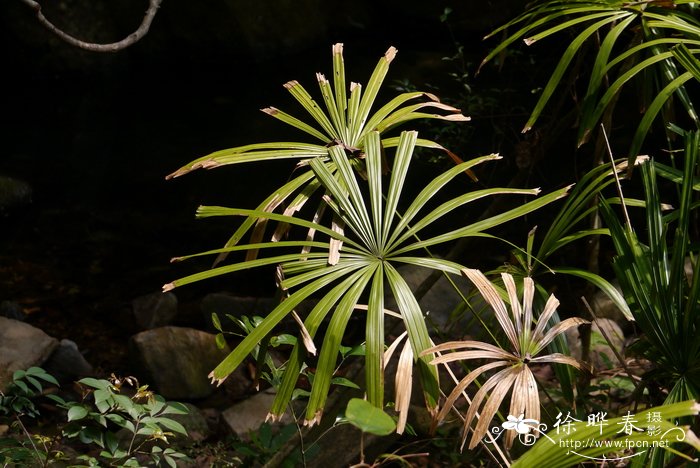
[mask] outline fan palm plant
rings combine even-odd
[[[667,101],[675,95],[693,123],[700,127],[700,119],[685,85],[692,77],[691,72],[679,70],[673,46],[684,45],[694,54],[700,53],[700,22],[697,18],[698,6],[694,1],[647,1],[631,2],[620,0],[548,0],[536,2],[521,15],[492,32],[487,38],[511,28],[516,29],[482,61],[482,66],[494,58],[517,40],[522,39],[529,45],[563,31],[575,31],[576,35],[567,46],[522,131],[527,132],[537,121],[577,55],[583,56],[586,44],[596,44],[596,54],[592,62],[586,90],[579,109],[578,145],[585,143],[599,122],[612,114],[621,91],[630,82],[636,81],[642,91],[636,95],[650,98],[639,104],[644,114],[635,131],[629,151],[630,164],[638,153],[653,122],[661,111],[664,115],[664,121],[669,122]]]
[[[475,415],[481,408],[481,415],[474,429],[468,448],[473,449],[489,430],[489,425],[512,386],[512,392],[509,414],[516,417],[540,421],[540,402],[536,380],[530,366],[548,363],[564,364],[580,369],[588,369],[587,365],[571,357],[558,353],[539,355],[556,337],[568,329],[589,322],[577,317],[567,318],[549,329],[547,325],[560,302],[551,294],[539,317],[535,318],[533,308],[535,289],[534,281],[528,277],[524,278],[524,283],[521,307],[514,278],[506,273],[501,274],[510,304],[511,315],[498,291],[481,271],[463,268],[462,273],[473,283],[493,310],[499,324],[505,333],[511,349],[506,350],[492,344],[470,340],[443,343],[425,350],[423,354],[442,353],[449,350],[461,350],[439,356],[430,362],[435,365],[468,360],[493,360],[468,373],[451,392],[438,415],[438,420],[444,419],[453,408],[457,400],[470,385],[487,372],[499,368],[503,368],[487,379],[474,396],[465,416],[462,443],[463,447]],[[514,434],[511,430],[506,436],[506,448],[512,444]]]
[[[347,151],[354,169],[364,173],[365,169],[363,159],[368,135],[375,131],[383,135],[401,124],[416,119],[437,119],[456,122],[471,120],[454,107],[441,103],[435,94],[417,91],[399,94],[373,113],[371,112],[390,65],[398,51],[391,46],[379,60],[368,81],[366,89],[360,84],[351,82],[347,93],[342,43],[337,43],[332,47],[333,63],[333,84],[321,73],[316,74],[325,109],[317,103],[305,88],[296,80],[287,82],[283,85],[314,121],[312,125],[275,107],[265,107],[263,112],[312,137],[313,142],[281,142],[255,143],[217,151],[199,158],[183,166],[166,177],[171,179],[201,168],[210,169],[229,165],[258,162],[268,160],[297,160],[300,167],[308,165],[309,161],[315,159],[323,161],[332,172],[336,168],[330,161],[330,147],[338,145]],[[272,212],[286,204],[284,214],[289,215],[299,212],[320,185],[314,178],[314,172],[306,171],[279,187],[257,207],[258,211]],[[233,234],[224,246],[229,247],[237,244],[252,227],[251,242],[261,241],[268,218],[249,216]],[[416,145],[446,151],[455,162],[462,162],[457,156],[437,143],[424,139],[416,139]],[[396,147],[399,137],[384,137],[381,143],[384,148]],[[282,224],[274,234],[272,239],[281,239],[287,226]],[[324,208],[320,205],[316,216],[320,217]],[[253,258],[257,251],[251,250],[248,258]],[[223,255],[217,258],[217,262],[223,260]]]
[[[409,264],[459,275],[463,267],[457,263],[429,256],[428,248],[463,237],[486,235],[483,231],[533,211],[565,195],[569,187],[548,194],[510,210],[441,234],[420,238],[436,221],[451,214],[460,207],[482,198],[497,195],[537,195],[538,189],[493,188],[468,192],[440,203],[435,197],[449,182],[479,164],[500,158],[496,155],[483,156],[457,165],[431,181],[399,213],[406,177],[418,139],[416,132],[403,132],[398,139],[388,182],[383,179],[383,148],[379,132],[371,131],[364,139],[364,179],[353,167],[353,152],[340,143],[328,147],[328,159],[311,158],[303,178],[316,180],[323,192],[323,201],[330,210],[331,228],[319,222],[259,209],[254,210],[218,207],[199,207],[198,216],[239,216],[274,220],[313,231],[326,240],[273,241],[231,246],[195,255],[218,254],[255,249],[261,251],[295,248],[304,250],[243,261],[215,268],[165,284],[165,290],[226,273],[268,265],[279,265],[282,288],[288,296],[259,323],[211,373],[211,379],[220,383],[246,358],[301,301],[315,294],[320,297],[318,303],[303,320],[303,326],[311,340],[322,340],[306,413],[306,422],[311,425],[320,420],[336,366],[340,344],[350,317],[356,310],[366,310],[365,340],[366,344],[365,367],[367,400],[377,407],[382,407],[384,400],[384,371],[385,324],[388,314],[384,307],[385,295],[395,298],[401,322],[406,331],[413,356],[422,356],[415,360],[429,410],[435,411],[438,397],[437,373],[434,367],[427,365],[431,358],[423,353],[431,344],[425,320],[417,300],[397,266]],[[273,418],[283,414],[290,400],[304,362],[316,347],[299,340],[291,352],[270,414]],[[322,338],[316,336],[327,317],[327,327]]]
[[[700,131],[685,132],[685,149],[684,168],[681,172],[652,161],[643,164],[641,172],[646,200],[646,244],[638,238],[628,218],[622,223],[606,202],[602,204],[604,219],[609,228],[617,254],[613,267],[637,324],[643,333],[644,353],[658,366],[651,376],[669,383],[670,387],[665,403],[672,403],[692,398],[700,398],[700,342],[696,339],[700,326],[700,263],[697,258],[697,245],[693,237],[695,230],[693,223],[694,211],[697,207],[697,162],[700,149]],[[676,209],[663,215],[657,181],[657,171],[678,182],[679,202]],[[685,272],[689,261],[692,271],[691,275]]]

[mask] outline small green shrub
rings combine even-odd
[[[176,467],[176,459],[186,459],[185,455],[165,446],[169,443],[168,438],[177,434],[188,436],[185,428],[168,415],[187,414],[187,408],[179,402],[166,402],[163,397],[148,390],[148,385],[140,386],[133,377],[105,379],[85,378],[78,382],[84,390],[82,402],[66,401],[63,397],[45,390],[42,381],[58,386],[58,382],[41,368],[33,367],[25,371],[21,370],[14,373],[12,382],[5,393],[0,394],[0,412],[14,420],[14,424],[20,428],[20,437],[7,438],[0,443],[0,459],[6,464],[12,463],[24,465],[46,466],[55,461],[72,461],[71,466],[115,466],[136,467],[143,466],[144,461],[151,466],[165,466]],[[60,433],[51,437],[31,433],[23,421],[24,417],[36,418],[40,416],[37,404],[42,396],[57,407],[66,411],[66,423],[60,426]],[[60,448],[66,445],[82,447],[86,453],[77,455],[73,461]],[[133,386],[132,392],[125,391]]]

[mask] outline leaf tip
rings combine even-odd
[[[169,174],[164,178],[167,180],[171,180],[171,179],[179,177],[185,174],[186,174],[192,170],[196,169],[197,168],[193,166],[192,168],[184,167],[177,170],[170,174]]]
[[[174,282],[171,282],[164,285],[163,284],[162,291],[163,293],[168,292],[174,289],[175,289],[176,286]]]
[[[288,90],[300,84],[298,82],[297,80],[292,80],[283,84],[284,88]]]
[[[445,120],[454,121],[471,121],[471,117],[467,116],[463,116],[465,115],[461,114],[457,114],[449,115],[444,117]]]
[[[395,57],[398,51],[395,47],[391,46],[386,52],[384,57],[387,62],[391,62]]]
[[[309,419],[305,419],[303,423],[303,426],[311,428],[312,427],[316,424],[320,424],[321,419],[322,417],[323,411],[319,409],[315,414],[313,418]]]
[[[261,109],[260,110],[265,113],[272,116],[276,115],[280,111],[276,108],[271,106],[269,107],[268,107]]]
[[[215,384],[217,387],[221,385],[224,381],[226,377],[220,378],[216,377],[215,372],[216,371],[213,371],[208,374],[208,378],[211,379],[211,384]]]

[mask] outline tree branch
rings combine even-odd
[[[72,45],[82,49],[97,52],[116,52],[132,45],[138,41],[146,35],[159,8],[163,0],[149,0],[149,6],[138,29],[120,41],[106,44],[91,43],[80,40],[68,34],[54,25],[43,15],[41,5],[37,2],[33,0],[20,0],[25,4],[35,11],[37,18],[42,25],[64,41]]]

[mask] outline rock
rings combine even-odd
[[[605,370],[619,366],[620,364],[613,350],[616,349],[620,355],[624,357],[624,345],[625,339],[624,334],[620,326],[614,320],[603,318],[593,320],[591,327],[591,342],[589,358],[590,362],[596,370]],[[568,329],[566,333],[569,344],[571,355],[580,360],[582,353],[579,332],[577,328]],[[610,341],[610,345],[604,336],[601,332],[601,328]]]
[[[130,356],[140,364],[147,379],[162,396],[171,399],[195,399],[206,398],[214,392],[215,388],[209,381],[208,375],[230,352],[229,348],[219,349],[215,342],[215,335],[196,329],[168,326],[142,332],[131,337],[129,348]]]
[[[275,398],[275,393],[274,389],[268,389],[260,392],[247,399],[235,404],[222,412],[222,418],[226,425],[235,435],[241,439],[248,439],[250,432],[255,431],[260,427],[265,420]],[[274,425],[279,426],[283,426],[294,422],[287,411]]]
[[[0,316],[24,322],[26,319],[27,315],[25,314],[21,305],[13,301],[2,301],[0,304]]]
[[[61,384],[72,382],[84,377],[89,376],[93,373],[93,367],[85,358],[78,348],[76,343],[67,339],[62,339],[59,346],[51,355],[42,367],[50,374],[54,376]]]
[[[12,374],[17,370],[42,365],[46,360],[59,345],[58,341],[41,330],[26,323],[0,316],[0,391],[3,391],[12,379]]]
[[[150,294],[135,298],[132,302],[132,310],[135,319],[140,328],[148,330],[169,325],[177,315],[178,309],[178,301],[176,296],[171,292],[157,292]]]
[[[256,392],[253,380],[249,370],[244,366],[239,366],[225,380],[222,385],[227,398],[231,401],[237,401],[246,398]]]

